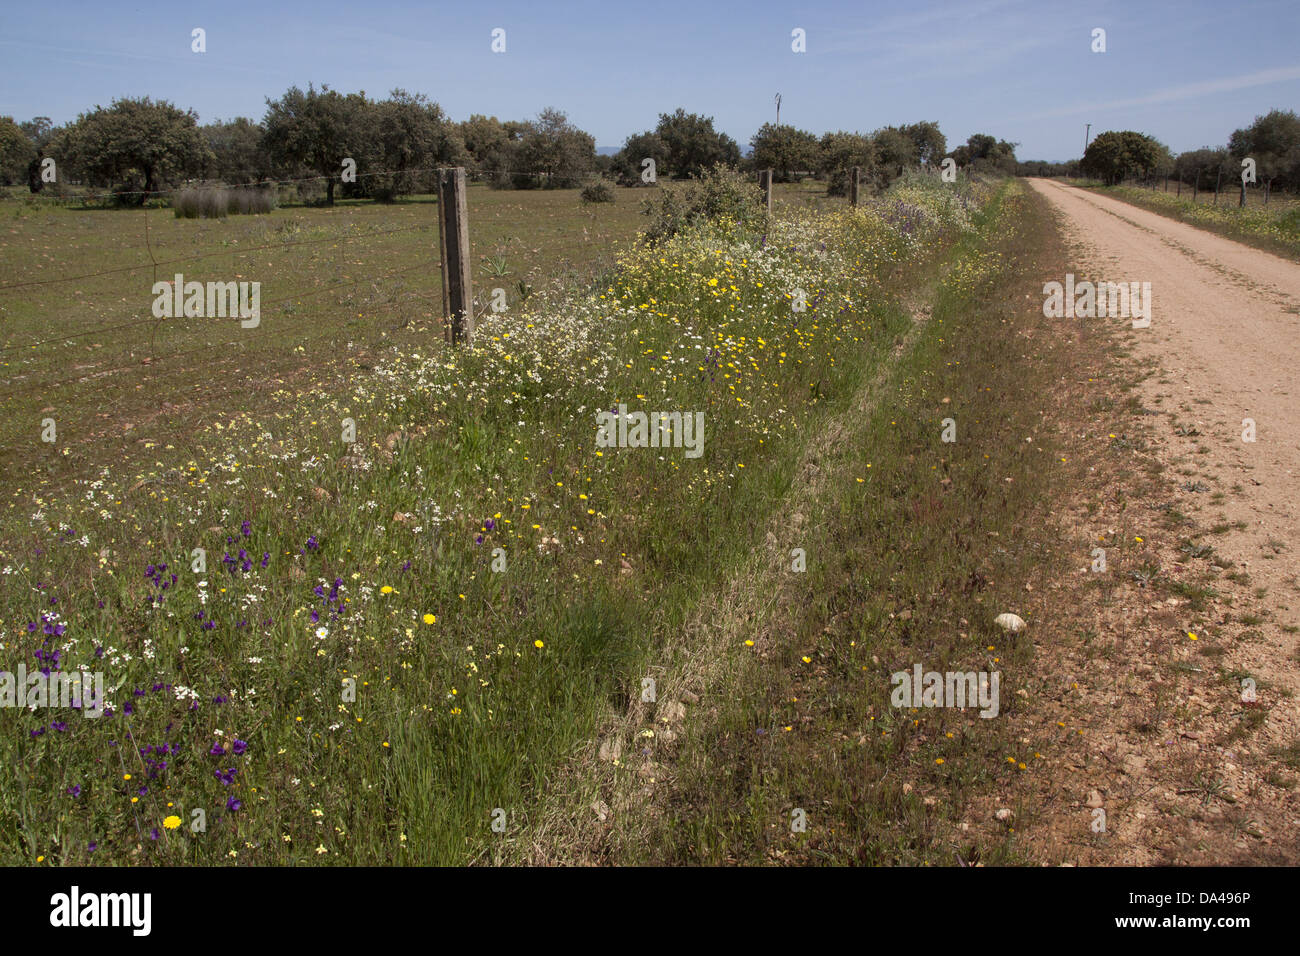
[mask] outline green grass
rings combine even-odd
[[[891,673],[921,662],[927,670],[1000,671],[1002,717],[1013,713],[1034,642],[1007,640],[992,623],[999,610],[1025,611],[1022,583],[1043,584],[1058,567],[1038,549],[1032,510],[1059,481],[1048,444],[1025,444],[1052,361],[1012,362],[1019,323],[1002,304],[1023,299],[1023,278],[1009,271],[1049,247],[1050,221],[1041,207],[1031,215],[1020,187],[1010,186],[975,218],[975,228],[910,271],[891,308],[905,328],[914,327],[910,311],[933,311],[895,359],[855,382],[859,392],[807,443],[779,502],[756,516],[751,555],[699,599],[654,660],[670,662],[685,676],[661,678],[660,693],[690,700],[691,721],[680,725],[634,708],[612,735],[621,738],[622,762],[603,773],[577,759],[579,783],[601,778],[608,804],[620,806],[607,833],[567,821],[592,821],[590,787],[567,784],[519,845],[545,848],[540,859],[581,862],[606,858],[656,864],[858,863],[872,865],[1020,861],[1012,825],[990,840],[959,829],[973,800],[1005,787],[1073,730],[1046,731],[1026,744],[1002,721],[953,710],[900,711],[890,705]],[[951,414],[959,424],[956,443],[941,442],[941,421]],[[807,549],[807,571],[795,572],[787,555],[794,546]],[[807,831],[791,828],[797,809],[807,813]]]
[[[615,241],[637,227],[634,203],[580,207],[575,194],[476,193],[471,208],[479,257],[496,279],[520,277],[551,292],[482,319],[474,349],[445,347],[426,306],[405,325],[400,289],[363,302],[361,291],[292,300],[294,325],[264,312],[260,339],[235,354],[185,323],[160,331],[159,356],[205,347],[202,361],[173,365],[42,390],[86,341],[12,359],[5,385],[26,397],[5,410],[11,438],[0,522],[0,627],[8,669],[58,649],[61,664],[102,667],[115,713],[98,721],[11,709],[1,712],[0,758],[14,768],[14,785],[0,794],[0,859],[12,863],[457,863],[496,858],[540,809],[554,769],[590,736],[599,717],[634,693],[659,644],[713,580],[746,559],[756,524],[780,502],[807,436],[847,407],[863,381],[888,358],[908,319],[893,301],[910,268],[963,230],[964,214],[931,185],[903,183],[895,195],[922,209],[906,237],[873,210],[779,220],[763,242],[719,226],[648,252]],[[0,252],[16,280],[74,266],[88,272],[130,259],[129,224],[158,215],[157,254],[262,244],[284,223],[322,243],[289,251],[222,252],[224,268],[311,288],[370,282],[377,261],[398,269],[432,263],[431,206],[416,202],[391,208],[356,205],[228,221],[174,220],[165,213],[45,211],[18,220]],[[594,447],[594,413],[623,401],[634,409],[705,412],[704,456]],[[51,292],[5,297],[7,342],[23,341],[64,314]],[[56,444],[21,440],[27,418],[61,421]],[[135,346],[104,336],[98,343],[120,360]],[[114,317],[96,307],[77,320],[98,328]],[[796,291],[807,294],[809,311],[791,314]],[[206,812],[206,831],[189,829],[194,809]],[[206,571],[190,569],[196,548],[206,549]],[[110,303],[113,293],[96,287],[86,301]],[[406,225],[401,242],[374,232]],[[43,625],[67,630],[45,643]],[[507,831],[490,829],[499,808]]]

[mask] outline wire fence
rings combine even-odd
[[[152,198],[170,198],[181,192],[191,189],[235,190],[268,189],[312,183],[347,185],[363,180],[385,176],[405,176],[410,177],[434,174],[448,166],[421,166],[404,168],[349,173],[345,175],[343,171],[299,177],[274,179],[265,178],[236,183],[203,179],[190,179],[179,185],[163,189],[124,190],[74,183],[70,185],[84,192],[76,195],[64,196],[57,195],[40,197],[42,201],[71,203],[142,196],[145,203]],[[465,166],[467,178],[476,181],[502,176],[560,176],[570,180],[599,177],[600,171],[596,166],[576,168],[554,167],[518,167],[490,165]]]

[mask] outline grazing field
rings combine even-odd
[[[5,225],[0,238],[0,392],[6,407],[0,438],[0,488],[37,473],[47,480],[86,474],[104,460],[156,460],[156,449],[182,445],[201,430],[238,414],[270,414],[305,389],[344,389],[348,376],[371,360],[374,350],[389,345],[416,347],[441,336],[441,291],[435,202],[428,196],[390,205],[342,202],[332,208],[296,206],[265,215],[214,220],[176,219],[170,209],[120,210],[19,202],[0,205]],[[615,203],[583,206],[574,190],[501,192],[473,186],[469,195],[480,309],[496,286],[514,306],[527,294],[551,294],[593,281],[612,265],[615,246],[630,239],[642,223],[638,190],[619,190]],[[262,318],[258,328],[242,329],[238,319],[153,318],[153,282],[172,281],[178,272],[188,281],[260,280]],[[54,405],[62,455],[52,459],[39,441],[42,408]]]
[[[542,813],[551,772],[589,740],[600,716],[626,702],[707,590],[762,543],[757,531],[789,492],[804,444],[886,364],[914,319],[903,306],[924,266],[980,226],[975,216],[992,187],[952,189],[915,175],[863,210],[781,215],[759,236],[720,221],[651,249],[625,243],[638,223],[629,203],[583,210],[572,194],[478,194],[472,222],[489,270],[552,292],[483,316],[473,349],[449,349],[437,333],[437,301],[416,307],[374,279],[375,263],[428,276],[434,236],[426,205],[278,212],[272,219],[174,220],[155,214],[18,211],[3,247],[10,284],[69,269],[64,245],[81,242],[73,270],[98,271],[140,261],[127,227],[150,215],[150,244],[159,260],[239,241],[215,276],[290,277],[302,295],[249,330],[161,325],[149,354],[109,327],[117,314],[91,316],[92,335],[31,346],[63,306],[51,290],[6,289],[7,389],[28,404],[9,406],[0,584],[5,653],[34,667],[103,669],[110,694],[105,717],[50,722],[45,713],[5,710],[0,748],[21,779],[0,797],[0,857],[10,862],[463,862],[500,856],[511,839]],[[596,447],[595,412],[616,408],[704,414],[702,450]],[[282,222],[321,242],[313,247],[262,250]],[[869,458],[852,480],[861,493],[882,492]],[[128,320],[144,288],[144,279],[118,291]],[[60,422],[57,442],[39,442],[41,418]],[[975,258],[955,270],[977,285],[984,266]],[[410,226],[403,244],[378,233]],[[165,357],[203,347],[188,363]]]
[[[1148,210],[1293,259],[1300,255],[1300,199],[1278,192],[1271,194],[1268,204],[1264,206],[1262,189],[1253,186],[1247,190],[1247,203],[1245,207],[1238,206],[1239,185],[1235,182],[1225,186],[1215,204],[1213,190],[1200,191],[1194,201],[1191,187],[1184,186],[1181,194],[1126,185],[1109,187],[1075,181],[1074,185],[1086,185],[1101,194],[1108,195]]]

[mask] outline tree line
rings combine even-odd
[[[200,124],[196,113],[148,97],[115,99],[109,107],[98,106],[59,128],[45,116],[22,122],[0,116],[0,185],[26,185],[34,193],[47,187],[46,160],[55,160],[55,184],[78,183],[111,190],[125,204],[144,204],[150,195],[196,180],[248,186],[275,180],[316,180],[324,202],[332,203],[337,195],[382,200],[432,190],[434,167],[467,166],[471,177],[499,188],[571,188],[599,176],[630,186],[650,181],[645,160],[654,160],[654,178],[693,179],[718,163],[737,168],[771,168],[782,181],[810,175],[825,180],[832,195],[847,192],[851,168],[860,167],[863,184],[883,189],[907,167],[938,165],[947,154],[946,139],[934,121],[886,127],[869,134],[841,131],[816,134],[787,125],[767,123],[750,138],[750,155],[743,158],[737,141],[715,128],[713,118],[681,110],[661,114],[654,128],[629,136],[616,156],[597,155],[593,137],[570,122],[564,113],[550,107],[531,120],[508,120],[477,114],[457,123],[435,101],[397,88],[382,100],[331,89],[292,87],[277,99],[267,98],[263,119],[244,118]],[[951,153],[960,167],[1015,173],[1015,145],[978,133]]]
[[[1089,143],[1082,159],[1064,163],[1026,162],[1018,164],[1021,175],[1045,175],[1091,176],[1113,186],[1127,180],[1148,180],[1170,178],[1196,189],[1217,189],[1223,183],[1241,183],[1244,159],[1254,160],[1255,182],[1264,189],[1265,201],[1273,189],[1300,190],[1300,119],[1294,111],[1276,109],[1255,118],[1251,124],[1233,131],[1225,146],[1194,149],[1174,155],[1164,144],[1150,135],[1133,131],[1109,131],[1101,133]]]

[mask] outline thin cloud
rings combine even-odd
[[[1033,114],[1015,117],[1007,122],[1022,122],[1147,106],[1290,81],[1300,80],[1300,66],[1290,66],[1261,71],[1243,75],[1181,85],[1160,90],[1144,96],[1061,108]]]

